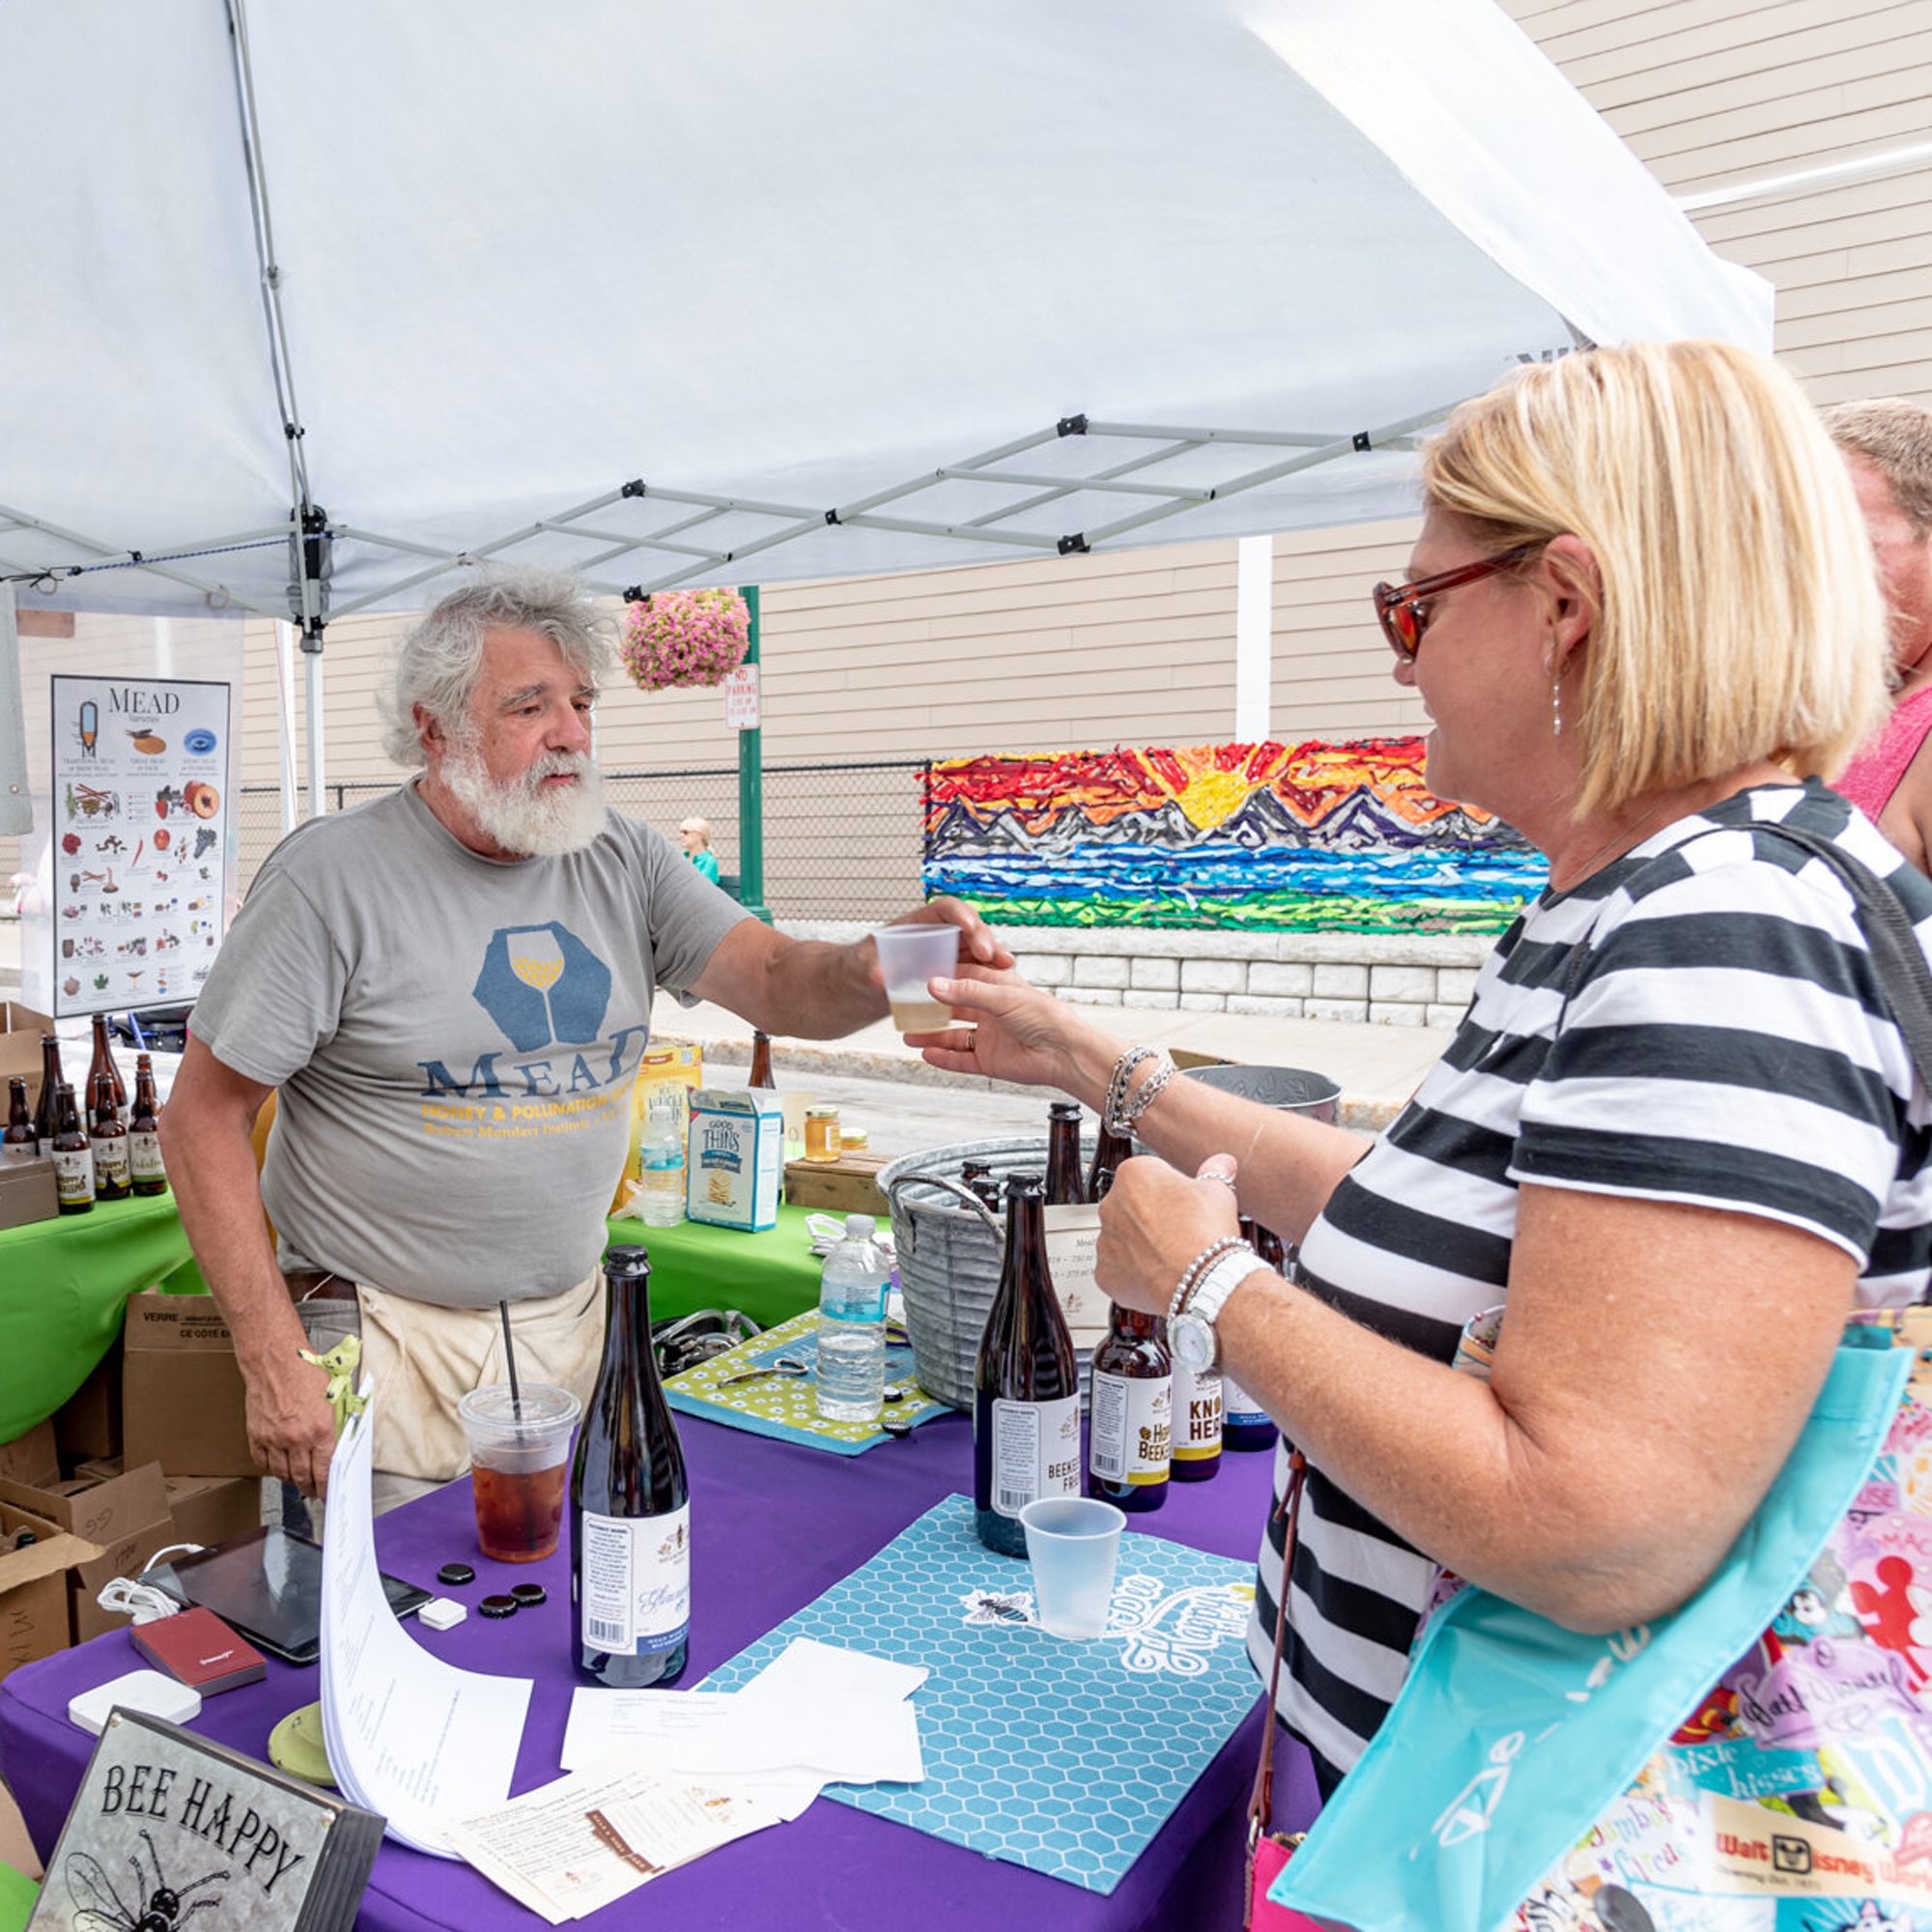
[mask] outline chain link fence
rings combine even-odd
[[[765,901],[776,920],[877,922],[920,902],[924,760],[817,763],[765,767],[762,778]],[[676,843],[677,827],[690,817],[706,819],[726,889],[737,891],[741,869],[738,767],[733,765],[604,773],[605,796],[612,809],[652,826]],[[243,889],[282,835],[280,793],[274,786],[242,787],[238,817]],[[341,810],[393,789],[393,783],[376,781],[327,785],[330,810]]]

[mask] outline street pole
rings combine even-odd
[[[739,896],[745,907],[769,925],[774,922],[764,899],[761,731],[755,727],[739,730]],[[754,584],[740,588],[749,611],[749,639],[745,664],[755,666],[759,663],[760,632],[759,587]],[[760,686],[759,706],[762,714],[762,692]]]

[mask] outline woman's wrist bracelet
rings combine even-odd
[[[1165,1052],[1140,1045],[1126,1050],[1116,1064],[1109,1086],[1102,1119],[1110,1132],[1122,1136],[1131,1135],[1135,1125],[1175,1075],[1175,1065]],[[1135,1069],[1147,1062],[1154,1062],[1153,1068],[1138,1088],[1128,1092]]]
[[[1207,1270],[1224,1255],[1239,1248],[1245,1248],[1252,1254],[1251,1245],[1238,1236],[1227,1236],[1210,1244],[1195,1257],[1182,1271],[1170,1301],[1166,1319],[1170,1323],[1177,1318]]]

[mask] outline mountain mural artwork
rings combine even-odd
[[[924,775],[923,890],[967,897],[999,924],[1230,928],[1242,930],[1482,933],[1501,930],[1547,881],[1544,858],[1515,830],[1492,815],[1435,798],[1423,783],[1425,740],[1406,737],[973,756],[934,762]]]

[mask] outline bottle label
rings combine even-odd
[[[1194,1463],[1211,1460],[1221,1453],[1224,1412],[1223,1378],[1213,1371],[1197,1378],[1177,1361],[1173,1377],[1173,1453],[1175,1461]]]
[[[126,1189],[130,1179],[129,1155],[125,1137],[115,1135],[93,1142],[92,1151],[97,1190],[103,1191],[117,1187]]]
[[[1225,1426],[1274,1427],[1272,1419],[1262,1407],[1260,1404],[1230,1378],[1222,1376]]]
[[[1129,1378],[1096,1370],[1092,1377],[1090,1463],[1094,1474],[1110,1482],[1140,1486],[1156,1485],[1168,1479],[1171,1456],[1172,1377]]]
[[[18,1159],[30,1159],[38,1157],[39,1144],[34,1138],[23,1141],[0,1143],[0,1158]]]
[[[1094,1258],[1099,1233],[1099,1208],[1093,1205],[1058,1205],[1043,1209],[1048,1264],[1054,1290],[1075,1348],[1090,1350],[1099,1346],[1108,1332],[1111,1299],[1094,1282]]]
[[[128,1138],[128,1159],[131,1179],[135,1181],[157,1181],[166,1179],[158,1133],[130,1131]]]
[[[91,1151],[88,1148],[63,1150],[57,1148],[52,1151],[56,1178],[58,1202],[70,1204],[94,1201],[95,1196],[94,1171]]]
[[[584,1513],[581,1520],[581,1568],[582,1635],[585,1648],[619,1656],[670,1650],[688,1634],[690,1615],[690,1508],[688,1503],[674,1512],[644,1518],[614,1519]]]
[[[1080,1417],[1076,1394],[1061,1400],[1034,1403],[995,1399],[991,1406],[994,1511],[1003,1516],[1015,1519],[1027,1504],[1044,1496],[1078,1495],[1080,1488]]]

